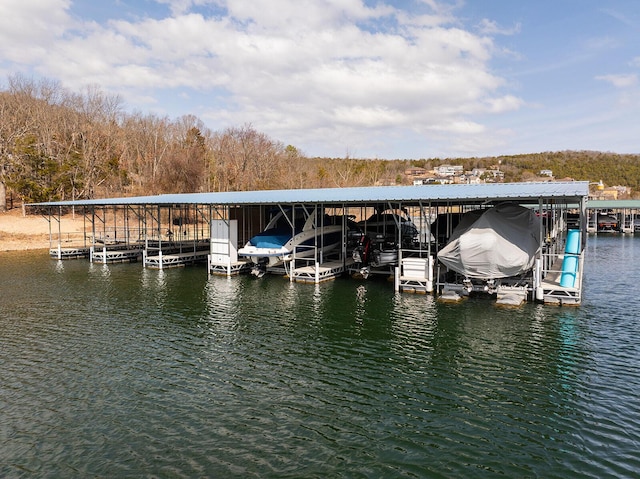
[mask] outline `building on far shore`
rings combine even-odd
[[[622,198],[629,198],[631,194],[631,189],[627,187],[623,186],[612,186],[610,187],[597,188],[596,191],[589,195],[589,198],[593,200],[618,200]]]
[[[410,178],[414,185],[445,184],[469,184],[492,183],[504,182],[504,173],[498,168],[494,169],[476,168],[469,171],[464,171],[463,165],[441,165],[431,170],[426,170],[425,168],[413,167],[405,170],[405,175]]]

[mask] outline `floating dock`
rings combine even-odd
[[[143,256],[143,245],[103,245],[102,247],[98,246],[92,246],[90,249],[90,258],[91,262],[105,264],[113,263],[134,262],[138,261]]]
[[[292,282],[316,284],[333,279],[346,273],[364,271],[353,253],[356,241],[343,227],[343,242],[330,256],[323,253],[321,234],[323,218],[348,218],[363,225],[363,234],[368,234],[365,218],[407,216],[415,225],[415,237],[407,238],[406,225],[392,222],[387,233],[393,245],[377,253],[394,258],[392,263],[368,271],[392,276],[395,291],[431,294],[453,301],[475,294],[488,294],[500,305],[515,306],[526,300],[560,305],[580,304],[582,297],[582,266],[588,222],[587,207],[588,182],[540,182],[461,185],[431,185],[183,194],[41,203],[36,206],[49,208],[50,225],[58,222],[64,208],[82,209],[87,224],[85,234],[92,244],[76,248],[63,248],[60,234],[57,249],[52,227],[50,256],[57,259],[89,257],[91,261],[102,263],[140,261],[145,268],[161,269],[206,262],[208,274],[231,276],[253,271],[262,266],[237,253],[254,236],[263,231],[273,212],[302,210],[319,218],[317,238],[306,247],[305,258],[291,258],[280,266],[263,268],[257,276],[270,272],[284,275]],[[439,259],[439,252],[446,245],[463,214],[476,210],[487,210],[503,203],[517,204],[535,210],[540,222],[539,250],[535,266],[527,273],[516,278],[471,280],[451,271]],[[579,230],[580,250],[575,253],[575,272],[563,271],[568,233],[571,228]],[[563,275],[574,275],[570,286],[563,279]],[[293,217],[289,220],[292,233],[296,226]]]
[[[155,269],[161,269],[179,267],[199,263],[206,262],[210,251],[209,246],[209,240],[195,239],[191,241],[188,240],[163,242],[159,241],[147,242],[142,252],[143,263],[144,267]]]
[[[563,271],[563,264],[566,264],[566,255],[559,255],[540,283],[538,297],[546,304],[553,304],[563,306],[578,306],[581,302],[582,291],[581,290],[584,258],[583,253],[576,258],[579,266],[572,272]],[[574,279],[568,284],[563,281],[563,275],[569,274],[574,275]]]
[[[180,252],[179,253],[165,254],[161,251],[158,251],[157,254],[150,255],[144,252],[144,266],[153,269],[160,269],[184,266],[202,262],[206,262],[209,254],[208,250]]]
[[[343,274],[354,261],[350,259],[347,261],[327,261],[322,264],[318,263],[301,267],[293,268],[291,271],[291,277],[294,282],[307,283],[319,283],[332,280]]]
[[[89,258],[90,254],[90,247],[65,247],[57,246],[59,247],[49,249],[49,253],[51,258],[59,260],[77,259],[84,258]]]
[[[251,268],[251,262],[247,260],[243,260],[234,262],[222,263],[214,263],[211,259],[211,255],[209,255],[208,260],[208,269],[209,273],[213,275],[224,276],[235,276],[244,273],[248,272]]]
[[[587,232],[590,234],[613,234],[617,233],[628,234],[640,234],[640,200],[589,200],[587,204],[588,221],[587,222]]]

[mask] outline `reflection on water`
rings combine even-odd
[[[396,294],[385,280],[358,281],[343,279],[317,285],[292,284],[285,278],[209,277],[201,267],[156,271],[135,264],[101,265],[78,261],[59,262],[21,253],[0,255],[0,477],[44,476],[55,477],[334,477],[631,477],[640,467],[637,452],[640,436],[638,325],[633,314],[639,299],[617,290],[635,277],[633,262],[639,242],[632,239],[596,237],[589,240],[584,306],[571,309],[528,304],[518,308],[500,308],[487,301],[474,299],[455,305],[438,303],[431,295]]]

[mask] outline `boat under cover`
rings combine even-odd
[[[383,239],[387,241],[397,241],[399,231],[401,236],[403,244],[408,245],[413,243],[416,239],[419,233],[418,229],[406,212],[402,210],[383,210],[375,213],[368,218],[360,221],[356,224],[373,240]]]
[[[452,270],[471,279],[489,280],[517,276],[530,270],[540,249],[540,221],[533,210],[511,203],[505,203],[483,210],[474,210],[464,215],[452,234],[447,244],[438,254],[439,261]]]

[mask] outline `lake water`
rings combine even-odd
[[[0,477],[144,477],[154,478],[231,477],[287,478],[500,477],[519,478],[640,477],[640,297],[635,281],[639,278],[640,238],[593,236],[588,239],[583,305],[577,309],[530,304],[514,309],[499,308],[489,301],[476,299],[453,305],[439,304],[431,296],[394,293],[390,282],[342,279],[319,285],[291,284],[281,277],[208,277],[204,266],[161,271],[143,269],[140,264],[92,265],[84,260],[56,262],[42,252],[0,254]]]

